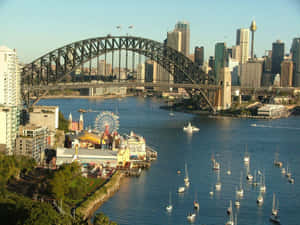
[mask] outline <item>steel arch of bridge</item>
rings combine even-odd
[[[181,53],[159,42],[144,38],[131,36],[108,36],[104,37],[93,38],[71,43],[48,53],[28,64],[23,68],[22,75],[22,90],[23,98],[28,107],[30,105],[29,100],[30,92],[37,86],[54,85],[63,79],[68,74],[75,70],[82,65],[96,57],[113,51],[118,51],[125,50],[134,52],[143,55],[156,62],[173,75],[175,84],[176,83],[208,84],[212,82],[208,77],[201,72],[198,66],[187,57]],[[203,90],[199,88],[201,94],[212,110],[216,111],[211,103]],[[180,71],[179,73],[174,71]]]

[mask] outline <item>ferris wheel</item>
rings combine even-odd
[[[103,111],[102,113],[98,114],[95,120],[95,124],[94,125],[96,130],[101,133],[108,129],[109,133],[111,133],[118,130],[119,126],[119,117],[115,114],[113,112],[107,111]]]

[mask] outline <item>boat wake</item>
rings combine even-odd
[[[296,130],[300,130],[300,128],[292,127],[277,126],[272,126],[260,124],[251,124],[252,127],[268,128],[285,129]]]

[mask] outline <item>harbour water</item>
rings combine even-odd
[[[138,178],[125,178],[119,191],[99,209],[120,225],[131,225],[190,224],[186,217],[188,213],[193,211],[193,202],[196,197],[200,205],[200,209],[193,224],[204,224],[208,225],[225,224],[229,218],[226,213],[230,200],[236,200],[235,189],[240,185],[240,172],[243,171],[243,180],[244,196],[239,209],[233,208],[234,213],[238,212],[238,225],[256,225],[273,224],[268,220],[271,213],[273,191],[279,200],[281,224],[300,225],[300,117],[291,117],[286,119],[270,120],[257,120],[228,118],[216,119],[182,113],[174,112],[175,116],[170,116],[168,111],[159,108],[163,101],[153,98],[142,98],[132,97],[122,99],[97,100],[79,99],[45,99],[38,103],[42,105],[58,105],[66,117],[72,112],[73,119],[79,119],[78,108],[91,109],[97,111],[108,110],[117,113],[120,117],[120,133],[128,133],[132,130],[146,138],[147,143],[154,147],[158,152],[158,160]],[[266,191],[263,205],[258,206],[256,202],[259,192],[259,187],[253,187],[246,179],[246,168],[243,161],[246,143],[250,157],[250,169],[253,175],[256,168],[265,174]],[[214,196],[210,197],[209,193],[217,181],[217,173],[212,170],[211,163],[212,153],[221,166],[220,177],[222,185],[221,192],[214,191]],[[290,184],[285,176],[273,164],[276,152],[280,153],[278,159],[283,162],[284,167],[288,164],[296,184]],[[177,194],[178,187],[184,185],[184,166],[187,162],[191,185],[184,194]],[[194,126],[201,128],[199,132],[189,135],[181,129],[190,121]],[[92,126],[97,112],[84,113],[85,126]],[[173,211],[169,214],[165,209],[169,201],[169,194],[171,190],[172,196]],[[227,169],[231,169],[231,176],[226,173]],[[176,174],[179,169],[182,174]]]

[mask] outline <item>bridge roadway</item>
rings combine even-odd
[[[112,82],[94,81],[90,82],[64,82],[53,84],[35,86],[31,86],[23,85],[23,88],[28,90],[29,88],[31,91],[38,90],[47,90],[45,91],[51,90],[68,89],[89,88],[112,87],[125,87],[129,88],[144,87],[150,87],[173,88],[186,88],[208,90],[216,90],[222,86],[214,85],[210,84],[210,85],[203,84],[183,83],[158,82],[139,82],[133,81],[135,82],[129,81]],[[233,96],[237,91],[243,95],[250,94],[248,95],[255,94],[262,94],[271,93],[276,94],[284,92],[284,93],[295,94],[295,92],[300,92],[300,88],[288,87],[264,87],[256,88],[248,87],[232,86],[232,92]]]
[[[68,89],[89,88],[111,87],[125,87],[129,88],[144,87],[151,87],[172,88],[191,88],[209,90],[216,90],[221,86],[215,85],[195,84],[185,83],[181,83],[159,82],[131,82],[129,81],[113,82],[91,81],[93,82],[69,82],[44,85],[34,86],[23,85],[24,90],[25,89],[30,89],[31,91],[38,90],[49,90]]]

